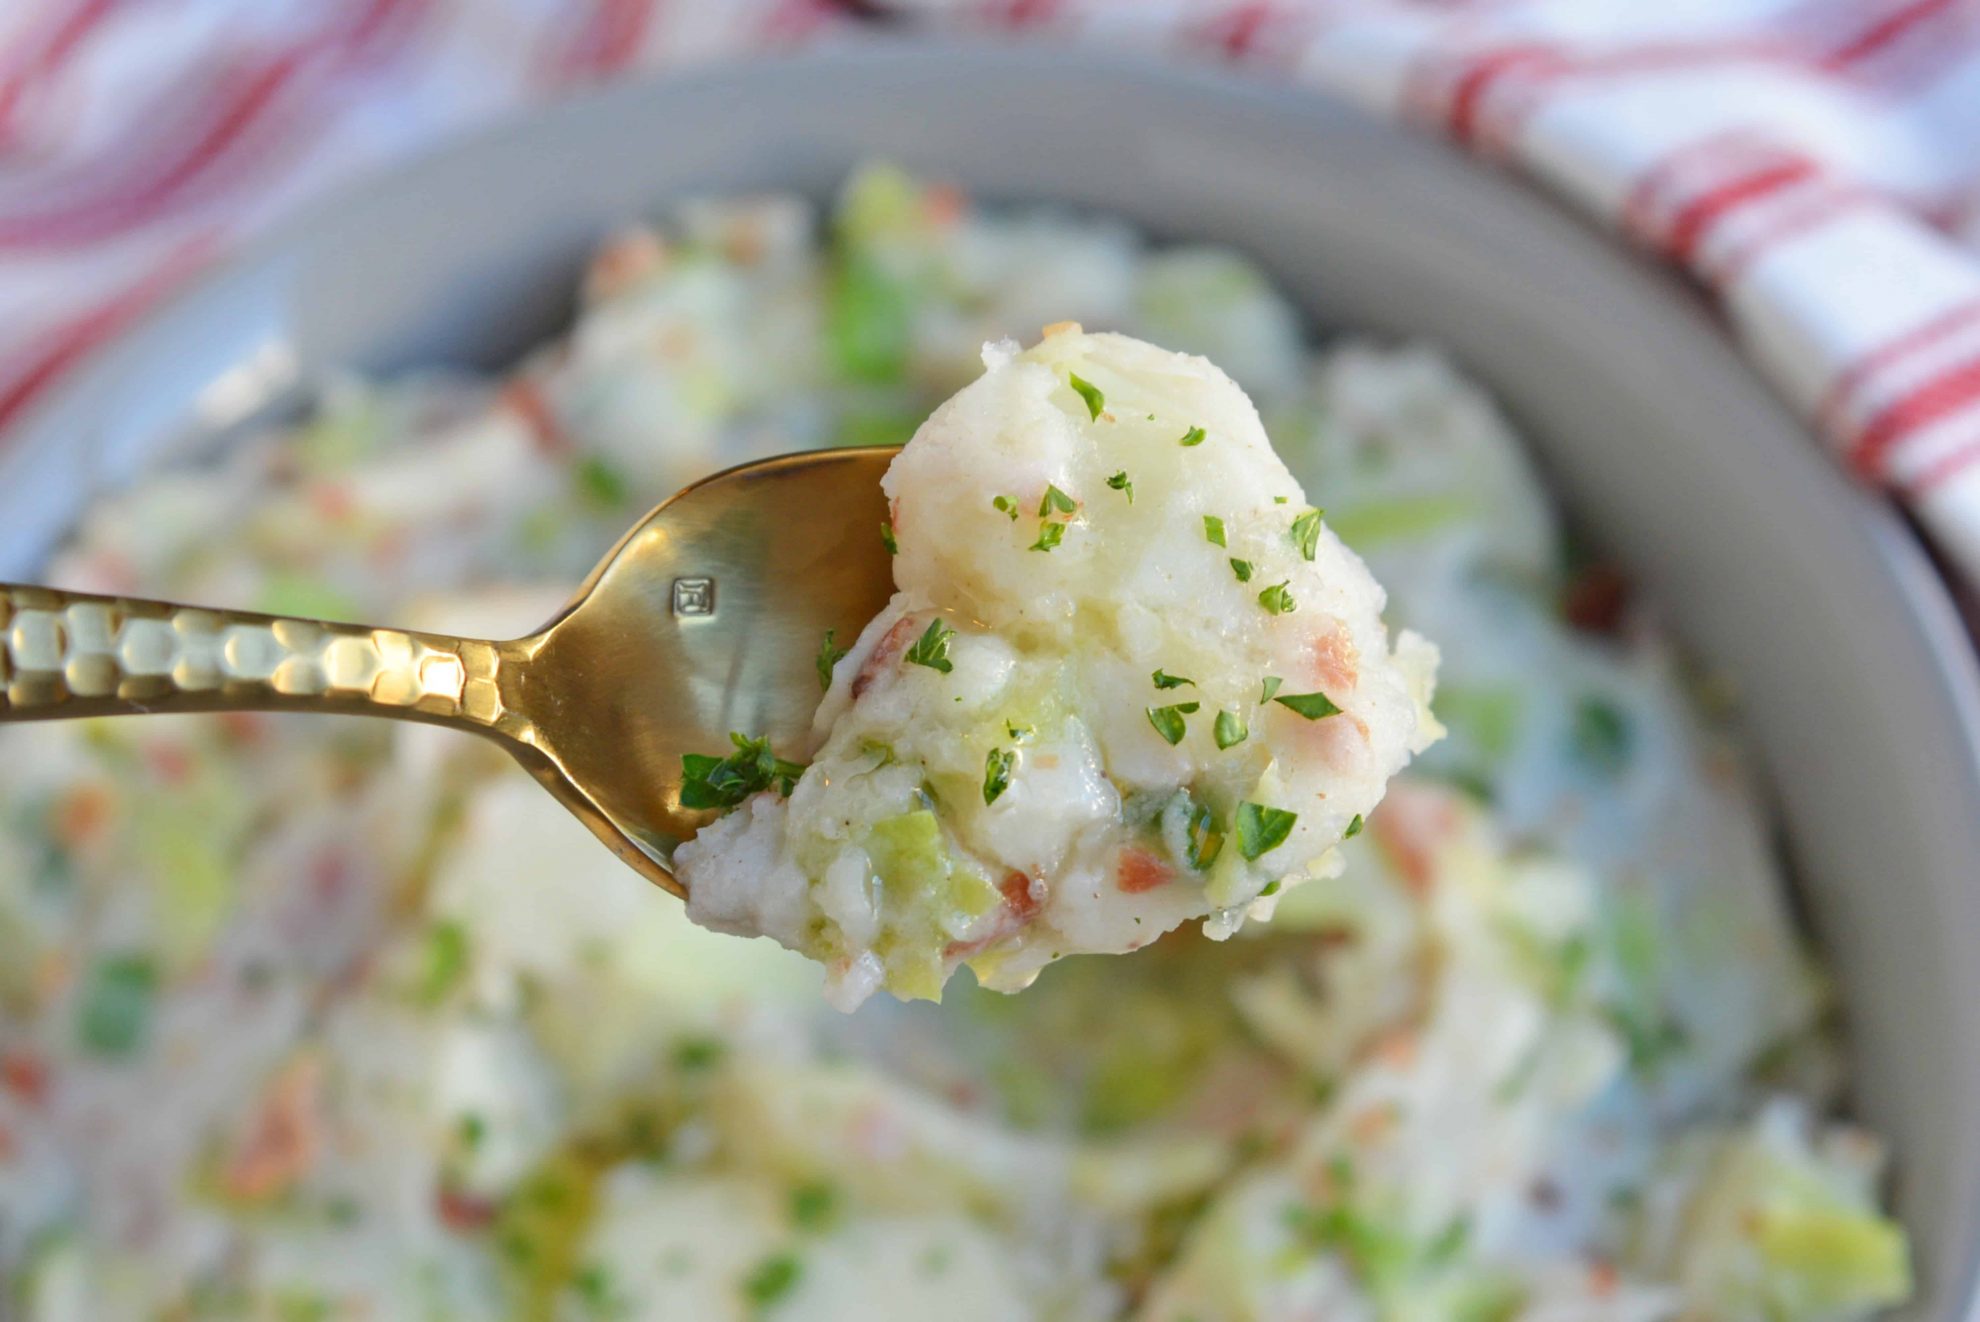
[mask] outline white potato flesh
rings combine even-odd
[[[816,755],[787,800],[767,790],[681,848],[675,860],[695,920],[728,931],[766,934],[825,963],[834,1000],[850,1007],[881,986],[903,997],[933,997],[961,963],[994,988],[1015,991],[1063,954],[1132,951],[1191,918],[1219,936],[1268,911],[1282,888],[1336,867],[1334,848],[1377,805],[1389,779],[1440,732],[1426,708],[1437,652],[1412,634],[1391,641],[1382,619],[1384,590],[1330,530],[1273,450],[1247,395],[1212,363],[1122,336],[1057,327],[1023,353],[1008,341],[985,348],[986,373],[935,410],[884,478],[892,512],[897,594],[837,666],[816,720]]]

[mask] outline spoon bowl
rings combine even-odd
[[[676,896],[686,896],[669,867],[673,851],[713,815],[682,803],[683,755],[728,751],[731,731],[765,739],[783,755],[803,749],[821,692],[817,660],[828,631],[846,647],[892,592],[891,561],[880,532],[888,513],[879,482],[897,448],[869,447],[789,455],[732,468],[688,487],[652,511],[601,561],[563,611],[533,635],[501,642],[0,584],[0,722],[133,714],[273,710],[369,715],[453,726],[496,739],[628,864]]]

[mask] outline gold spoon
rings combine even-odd
[[[891,564],[880,533],[887,511],[879,480],[897,449],[873,446],[790,455],[733,468],[689,487],[655,509],[606,556],[565,609],[529,637],[502,642],[91,595],[0,583],[0,722],[130,714],[268,710],[379,716],[449,726],[495,739],[626,862],[674,895],[686,897],[669,866],[673,850],[713,816],[681,804],[682,754],[726,751],[731,730],[766,737],[780,753],[804,744],[821,691],[815,661],[828,628],[847,646],[891,593]]]

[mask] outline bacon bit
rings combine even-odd
[[[1054,322],[1043,327],[1042,334],[1046,339],[1062,334],[1076,334],[1081,333],[1083,329],[1080,323],[1070,320]]]
[[[1379,1061],[1395,1069],[1409,1069],[1417,1058],[1419,1044],[1417,1034],[1408,1028],[1399,1028],[1386,1034],[1372,1046],[1372,1055]]]
[[[340,522],[348,520],[355,511],[355,503],[348,487],[340,482],[319,481],[310,485],[307,494],[309,504],[319,515],[327,519]]]
[[[564,433],[547,399],[538,385],[528,378],[516,377],[503,387],[498,403],[518,415],[527,426],[539,450],[550,455],[566,454],[574,447]]]
[[[86,784],[73,787],[64,794],[56,807],[51,824],[52,833],[61,845],[70,849],[80,848],[105,827],[111,816],[111,795],[100,785]]]
[[[1309,648],[1313,678],[1322,690],[1338,700],[1358,684],[1359,651],[1345,628],[1335,625],[1313,639]]]
[[[1590,1264],[1589,1273],[1590,1290],[1598,1297],[1605,1298],[1612,1296],[1618,1291],[1620,1284],[1620,1273],[1614,1264],[1604,1259],[1597,1259]]]
[[[231,1198],[256,1204],[277,1197],[292,1187],[312,1166],[319,1150],[321,1126],[318,1111],[322,1064],[313,1054],[297,1057],[276,1074],[263,1094],[248,1130],[221,1173],[221,1186]]]
[[[440,1222],[452,1230],[464,1233],[474,1233],[485,1229],[493,1223],[499,1210],[496,1202],[492,1199],[472,1194],[444,1184],[436,1191],[435,1212]]]
[[[266,717],[260,712],[229,711],[216,714],[215,718],[222,733],[236,746],[258,746],[266,737],[268,726]]]
[[[192,769],[192,758],[183,746],[175,743],[160,743],[147,746],[144,751],[145,760],[156,775],[167,785],[181,784],[190,777]]]
[[[1449,793],[1434,788],[1393,782],[1383,803],[1369,820],[1370,835],[1409,888],[1420,897],[1427,894],[1434,881],[1437,854],[1458,829],[1460,820],[1455,800]]]
[[[13,1093],[29,1105],[38,1106],[46,1100],[49,1087],[49,1072],[46,1060],[39,1055],[21,1049],[0,1056],[0,1086]]]
[[[1116,886],[1122,893],[1139,894],[1157,888],[1173,879],[1173,872],[1162,859],[1150,851],[1139,847],[1130,846],[1122,850],[1116,865]]]
[[[587,300],[609,299],[618,295],[662,268],[667,260],[667,249],[659,237],[651,230],[637,229],[623,232],[608,240],[598,251],[586,272],[584,290]]]
[[[965,195],[960,188],[952,184],[935,184],[926,189],[923,199],[924,214],[931,223],[941,227],[948,227],[960,220],[965,213],[967,204]]]
[[[1313,938],[1323,950],[1337,950],[1354,947],[1360,941],[1360,933],[1351,926],[1323,926],[1312,933]]]
[[[1614,566],[1595,563],[1583,569],[1564,589],[1560,604],[1561,616],[1572,626],[1587,632],[1607,635],[1615,633],[1621,625],[1629,602],[1630,583]]]
[[[913,616],[904,616],[893,624],[881,638],[856,675],[850,689],[851,696],[856,702],[868,690],[881,673],[892,666],[904,651],[915,634],[917,622]]]
[[[1040,911],[1041,903],[1034,891],[1034,880],[1022,871],[1012,870],[1001,881],[998,888],[1012,914],[1022,922],[1028,922]]]

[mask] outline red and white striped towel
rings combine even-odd
[[[638,70],[855,33],[865,20],[892,17],[943,30],[1004,30],[1233,61],[1326,87],[1380,114],[1431,128],[1528,174],[1684,269],[1713,296],[1753,360],[1851,470],[1898,493],[1966,578],[1980,586],[1980,16],[1980,0],[1004,0],[244,0],[16,0],[0,9],[0,308],[0,425],[184,274],[355,168],[420,146],[499,112]]]

